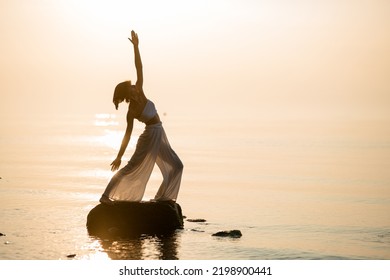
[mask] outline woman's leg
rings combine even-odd
[[[161,135],[158,128],[146,128],[142,135],[139,137],[135,151],[132,157],[126,166],[119,170],[112,178],[106,188],[100,201],[104,203],[108,203],[112,200],[117,201],[141,201],[145,191],[146,185],[149,179],[155,163],[159,151]]]
[[[159,152],[157,157],[156,162],[160,169],[163,177],[163,181],[156,195],[155,196],[155,200],[162,201],[171,200],[176,201],[180,187],[183,170],[183,165],[181,161],[170,145],[164,130],[163,129]]]

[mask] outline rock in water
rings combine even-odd
[[[143,233],[158,234],[171,232],[177,229],[183,228],[183,218],[181,208],[179,204],[172,202],[120,202],[113,205],[99,204],[90,211],[87,217],[87,227],[89,234],[101,237],[108,237],[113,235],[128,236],[135,236]]]
[[[204,219],[187,219],[188,222],[195,222],[202,223],[207,221]]]
[[[242,234],[240,230],[233,230],[229,231],[221,231],[214,234],[211,235],[213,236],[224,237],[239,238],[243,235]]]

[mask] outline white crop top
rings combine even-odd
[[[157,113],[157,111],[153,102],[149,100],[147,100],[147,102],[143,110],[143,111],[139,117],[138,120],[145,123],[147,122],[154,117]]]

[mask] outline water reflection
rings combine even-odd
[[[118,126],[119,124],[117,120],[116,122],[116,115],[114,114],[106,114],[102,113],[104,114],[95,114],[95,123],[94,121],[95,126]]]
[[[103,250],[111,260],[178,260],[178,253],[180,230],[171,233],[162,235],[150,235],[146,234],[136,237],[124,239],[104,239],[96,237],[91,237],[99,242]]]

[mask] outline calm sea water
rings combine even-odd
[[[184,117],[163,116],[163,122],[172,146],[180,156],[185,166],[182,184],[178,200],[186,217],[207,219],[204,223],[185,222],[184,229],[169,237],[144,236],[131,240],[103,240],[89,236],[85,226],[88,212],[98,204],[98,200],[112,174],[109,165],[117,153],[124,130],[123,116],[98,114],[96,115],[34,118],[29,120],[11,120],[1,122],[0,155],[0,234],[0,259],[67,259],[68,255],[75,254],[74,259],[259,259],[390,259],[390,123],[381,121],[290,121],[194,119]],[[153,198],[161,179],[160,171],[155,168],[144,199]],[[239,229],[244,236],[237,239],[218,238],[211,235],[217,231]],[[139,133],[144,129],[141,124],[136,127],[124,161],[130,158]]]

